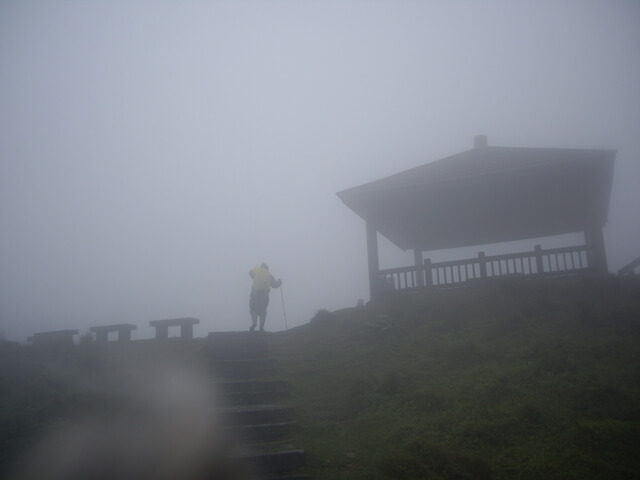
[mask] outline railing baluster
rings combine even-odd
[[[519,274],[526,276],[535,275],[543,276],[547,274],[552,276],[574,274],[590,269],[588,253],[588,248],[583,246],[549,249],[544,251],[537,245],[533,252],[501,255],[487,257],[480,251],[477,258],[433,263],[425,260],[423,265],[383,270],[379,271],[378,278],[384,288],[399,290],[434,286],[459,286],[473,279]]]

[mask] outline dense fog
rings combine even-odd
[[[632,1],[422,2],[399,1],[305,2],[281,1],[259,2],[4,2],[0,8],[0,329],[7,339],[22,341],[35,331],[73,328],[85,332],[90,326],[125,322],[139,325],[134,339],[152,335],[149,321],[177,317],[199,318],[194,334],[249,328],[249,269],[266,261],[275,277],[283,280],[282,291],[272,291],[266,327],[270,332],[285,329],[283,302],[289,328],[305,323],[319,310],[349,307],[369,297],[364,222],[337,199],[336,192],[472,148],[474,135],[487,134],[489,145],[617,149],[609,219],[604,231],[609,267],[613,272],[640,255],[640,224],[637,220],[640,143],[640,3]],[[411,265],[413,257],[380,238],[381,267]],[[457,252],[430,252],[435,259]]]

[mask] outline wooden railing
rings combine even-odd
[[[379,271],[380,289],[384,291],[395,290],[404,290],[433,287],[449,287],[462,286],[469,281],[473,280],[510,275],[521,275],[525,277],[545,277],[580,274],[590,271],[589,250],[586,246],[567,247],[543,250],[537,245],[532,252],[526,252],[492,256],[487,256],[482,252],[475,258],[433,263],[427,258],[422,266],[415,266],[387,269]]]
[[[626,265],[618,271],[618,275],[630,275],[634,274],[635,269],[639,267],[640,265],[640,256],[633,261]]]

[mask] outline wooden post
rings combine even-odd
[[[537,273],[540,277],[544,275],[544,268],[542,254],[542,250],[540,245],[535,245],[534,250],[534,252],[536,260],[536,265]]]
[[[418,249],[414,249],[414,264],[416,268],[416,287],[425,287],[425,273],[423,269],[422,250]]]
[[[108,331],[104,330],[100,330],[96,331],[96,342],[103,343],[104,343],[108,342]]]
[[[181,325],[181,338],[186,339],[192,339],[193,337],[193,324],[188,324],[186,323]]]
[[[485,259],[485,253],[480,251],[478,255],[479,259],[480,273],[480,278],[486,278],[487,276],[486,264]]]
[[[433,285],[432,273],[431,268],[431,260],[429,257],[428,259],[424,259],[423,263],[424,265],[424,270],[425,286],[430,289]]]
[[[373,224],[369,221],[366,222],[367,248],[369,277],[370,297],[372,301],[378,297],[379,287],[379,281],[378,277],[379,267],[377,231]]]
[[[608,268],[603,233],[601,228],[593,224],[586,229],[584,233],[586,246],[589,248],[588,253],[589,268],[599,273],[608,273]]]
[[[167,339],[168,337],[168,325],[157,325],[156,328],[156,339]]]

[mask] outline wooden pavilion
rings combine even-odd
[[[409,170],[337,193],[340,199],[366,222],[370,293],[373,300],[382,289],[403,289],[459,285],[473,279],[509,274],[536,275],[563,275],[594,271],[607,272],[607,263],[602,229],[607,219],[616,150],[498,147],[488,146],[486,136],[476,136],[473,149],[413,168]],[[560,235],[584,231],[585,245],[544,251],[538,245],[533,252],[487,257],[481,252],[476,258],[435,264],[423,259],[423,252]],[[403,250],[413,249],[415,261],[413,266],[386,270],[379,270],[377,232]]]

